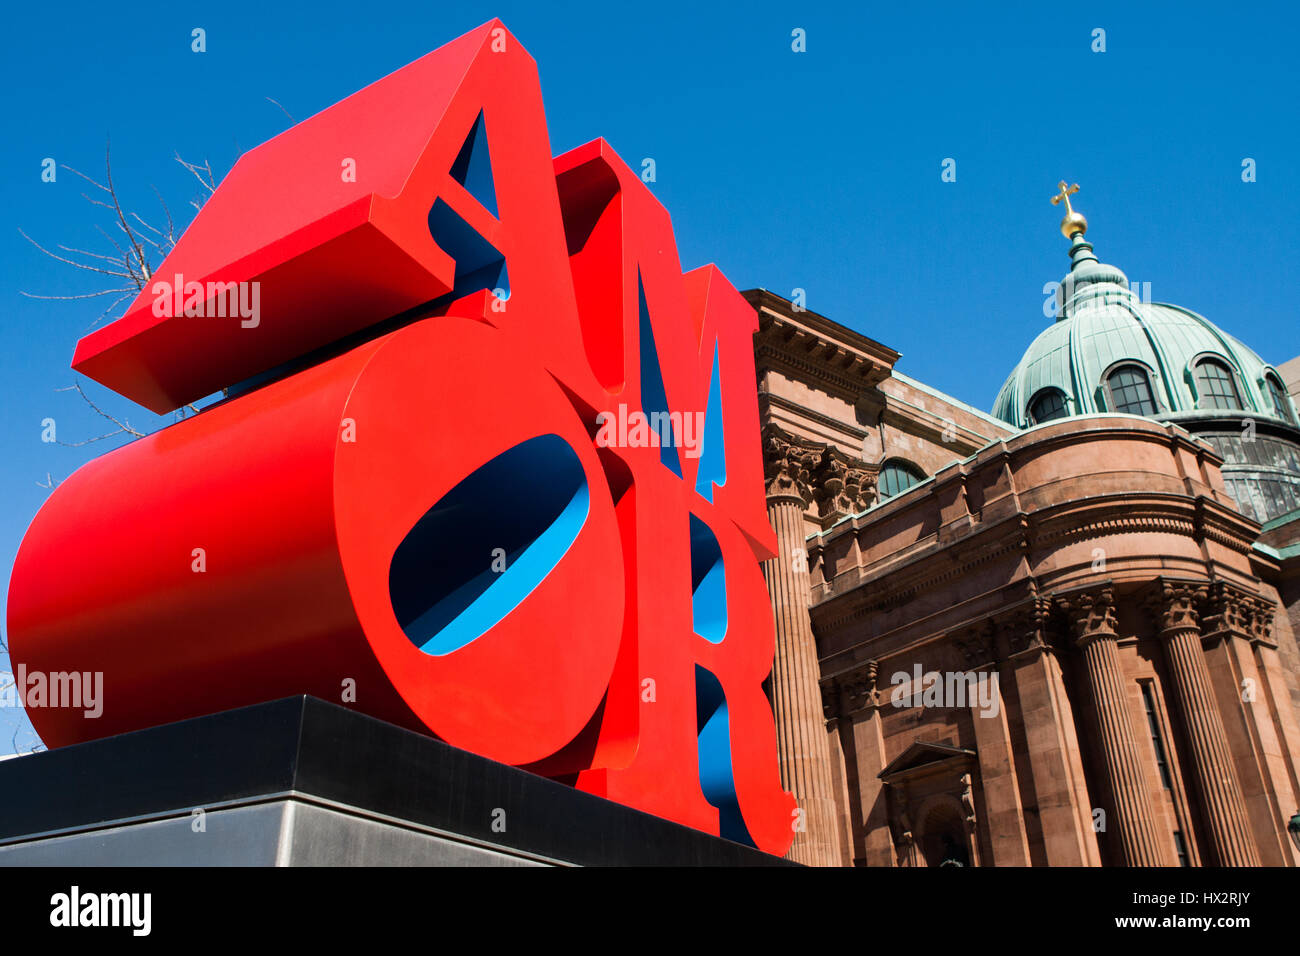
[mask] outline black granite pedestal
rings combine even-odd
[[[531,865],[678,865],[701,866],[780,865],[785,861],[477,756],[435,740],[314,698],[294,697],[0,762],[0,865],[221,865],[244,866],[354,865],[526,866]]]

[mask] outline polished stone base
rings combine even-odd
[[[0,763],[0,790],[7,806],[0,816],[0,865],[229,865],[233,866],[404,865],[489,866],[576,865],[765,865],[784,861],[453,748],[438,741],[313,698],[299,696]]]

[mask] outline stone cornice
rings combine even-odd
[[[814,332],[826,340],[836,345],[869,357],[883,365],[892,367],[900,357],[899,352],[828,318],[814,311],[795,307],[790,301],[765,289],[745,290],[742,295],[759,314],[761,329],[765,313],[772,318],[793,322]]]
[[[816,313],[797,309],[788,301],[764,290],[752,290],[744,295],[758,312],[759,329],[755,337],[755,357],[759,377],[769,368],[784,372],[798,380],[814,384],[826,391],[854,401],[863,392],[873,389],[888,376],[899,355],[896,351],[839,325]]]
[[[1196,517],[1200,514],[1189,499],[1172,496],[1144,496],[1140,499],[1118,495],[1068,503],[1032,513],[1012,513],[993,524],[977,524],[972,535],[944,545],[937,538],[911,555],[878,568],[869,565],[858,570],[868,572],[855,577],[847,570],[850,582],[846,587],[836,578],[830,582],[831,593],[812,606],[821,609],[823,625],[835,629],[870,614],[903,605],[917,593],[938,588],[993,560],[1113,535],[1159,532],[1183,534],[1195,538],[1203,534],[1237,551],[1249,551],[1250,543],[1222,532],[1219,526]],[[809,540],[809,555],[813,560],[825,550],[827,537],[821,535]],[[843,610],[831,617],[824,617],[834,605],[844,601]]]
[[[925,408],[913,405],[894,395],[882,392],[878,403],[877,420],[896,429],[934,442],[951,446],[955,458],[966,457],[987,446],[994,438],[976,431],[949,418]]]
[[[1077,444],[1091,436],[1099,439],[1136,438],[1165,445],[1174,450],[1183,449],[1200,457],[1215,459],[1213,452],[1178,429],[1168,428],[1151,422],[1151,426],[1111,427],[1095,432],[1085,429],[1050,433],[1042,437],[1030,435],[997,441],[985,447],[974,457],[947,467],[935,476],[935,481],[902,493],[890,500],[891,510],[904,508],[938,490],[946,482],[957,482],[990,467],[1016,468],[1020,460],[1029,455],[1038,456],[1055,448]],[[1211,539],[1242,554],[1250,552],[1257,537],[1259,525],[1227,504],[1207,496],[1208,488],[1199,491],[1176,495],[1179,501],[1197,501],[1193,518],[1199,531]],[[819,543],[824,545],[840,535],[854,533],[877,514],[840,525],[826,532]],[[1090,497],[1077,503],[1090,506]],[[1060,507],[1067,510],[1071,507],[1068,503]],[[1021,495],[1031,489],[1019,489]],[[1163,479],[1170,480],[1175,476],[1167,475]],[[1092,476],[1080,475],[1081,480]]]
[[[851,437],[853,441],[845,443],[854,448],[861,448],[869,430],[849,423],[806,407],[798,402],[784,396],[764,391],[759,391],[760,421],[771,421],[770,407],[791,411],[794,417],[825,427],[829,431],[837,431]]]
[[[903,604],[919,591],[940,587],[978,566],[1011,555],[1038,556],[1073,543],[1117,535],[1175,534],[1203,544],[1208,541],[1238,555],[1251,555],[1259,526],[1210,494],[1199,473],[1185,477],[1179,450],[1196,448],[1182,433],[1156,425],[1124,425],[1114,428],[1049,435],[1046,442],[1017,446],[1001,441],[972,459],[943,469],[929,481],[863,514],[856,514],[810,539],[808,550],[814,559],[834,547],[838,556],[849,550],[840,543],[845,535],[855,536],[860,563],[856,567],[839,564],[837,576],[814,586],[813,595],[823,626],[837,627],[868,614]],[[1024,488],[1017,462],[1026,452],[1034,463],[1044,461],[1039,448],[1076,446],[1094,440],[1134,437],[1167,445],[1173,453],[1166,470],[1135,472],[1130,481],[1113,469],[1072,475],[1064,495],[1040,463],[1034,481]],[[874,528],[894,528],[913,517],[917,525],[929,524],[931,533],[876,560]],[[968,487],[997,488],[996,496],[969,500]]]
[[[861,392],[873,388],[880,380],[872,375],[873,367],[866,363],[843,370],[830,367],[814,358],[789,349],[780,349],[764,344],[756,347],[755,358],[759,371],[769,368],[787,373],[794,379],[817,385],[830,394],[853,401]],[[858,374],[846,374],[849,370]]]
[[[1241,554],[1250,554],[1258,533],[1258,523],[1223,504],[1201,496],[1197,501],[1196,521],[1198,534]]]
[[[888,570],[873,582],[863,579],[815,604],[812,608],[827,608],[839,601],[849,601],[869,590],[872,597],[853,602],[853,606],[835,617],[825,620],[825,626],[837,628],[875,612],[890,610],[908,602],[919,592],[940,588],[948,582],[966,575],[975,567],[1011,553],[1018,553],[1023,550],[1021,542],[1018,538],[981,552],[969,560],[963,560],[955,555],[949,555],[946,560],[936,562],[941,566],[936,570],[930,567],[928,574],[922,572],[885,583],[883,579],[892,577],[901,571]],[[915,567],[923,567],[930,563],[924,558],[934,558],[937,549],[926,552],[911,564]],[[821,550],[810,547],[809,554],[812,559]],[[861,587],[865,584],[871,584],[866,590]]]

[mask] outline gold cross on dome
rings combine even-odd
[[[1069,199],[1069,196],[1079,191],[1080,186],[1076,183],[1068,187],[1065,181],[1061,181],[1058,186],[1060,193],[1050,198],[1053,205],[1058,205],[1063,201],[1068,215],[1073,212]]]

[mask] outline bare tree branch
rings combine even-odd
[[[266,99],[280,109],[292,124],[297,122],[278,101],[268,96]]]
[[[67,246],[61,244],[56,247],[65,252],[76,254],[111,262],[118,262],[115,257]]]
[[[167,230],[165,236],[171,247],[174,247],[176,243],[175,226],[170,210],[162,195],[156,187],[151,185],[152,190],[156,196],[167,220]],[[154,232],[159,232],[155,228]]]
[[[109,191],[107,187],[73,167],[60,163],[60,167],[76,175],[102,191],[107,192]]]
[[[107,253],[60,244],[48,249],[19,228],[20,234],[39,251],[50,258],[79,270],[121,280],[121,284],[77,294],[45,295],[24,291],[20,293],[28,298],[67,301],[106,298],[109,303],[92,327],[125,301],[139,295],[149,284],[155,268],[151,255],[167,258],[178,242],[177,224],[161,192],[151,185],[165,218],[165,225],[157,226],[135,211],[126,209],[118,194],[111,167],[111,143],[105,143],[105,178],[103,182],[71,166],[59,165],[88,184],[91,190],[80,194],[90,206],[110,210],[114,229],[106,229],[102,223],[94,223],[94,228],[113,252]],[[119,418],[102,408],[88,397],[80,384],[74,384],[58,391],[76,391],[91,410],[115,426],[112,431],[76,442],[58,441],[62,445],[74,447],[89,444],[124,434],[133,438],[143,437],[146,433],[130,425],[125,417]],[[215,175],[208,160],[200,164],[187,161],[176,151],[174,159],[199,182],[203,192],[191,204],[197,212],[216,188]],[[173,420],[178,421],[200,409],[190,403],[175,412]],[[36,484],[52,489],[56,485],[47,473],[46,482]]]
[[[51,258],[79,269],[126,278],[132,278],[128,273],[109,270],[81,263],[57,254],[43,247],[19,228],[20,234],[39,250]]]
[[[140,248],[121,208],[112,179],[110,155],[111,142],[106,141],[106,175],[109,195],[111,196],[118,223],[129,239],[136,254],[136,261],[144,271],[146,280],[150,273],[144,254]]]
[[[59,296],[34,294],[21,290],[19,294],[29,298],[51,300],[73,300],[86,299],[125,291],[129,294],[134,294],[139,290],[129,289],[107,289],[94,292],[75,295]]]
[[[209,162],[205,160],[202,167],[184,160],[176,151],[175,160],[191,172],[203,187],[208,194],[212,194],[216,189],[213,173]],[[206,172],[206,180],[202,174]]]
[[[81,387],[80,383],[74,382],[73,385],[58,389],[55,391],[66,391],[75,390],[92,410],[118,427],[116,431],[108,433],[78,442],[69,442],[59,441],[58,444],[75,447],[112,437],[121,433],[125,433],[137,438],[143,437],[147,434],[134,428],[124,419],[119,419],[102,409],[89,398]]]

